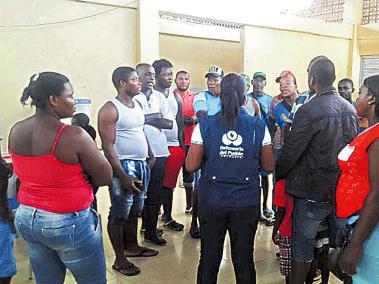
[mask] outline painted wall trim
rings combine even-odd
[[[75,2],[79,2],[91,4],[102,5],[106,6],[119,7],[133,9],[138,9],[137,0],[133,1],[135,0],[65,0],[68,1]]]
[[[196,18],[203,19],[208,22],[211,21],[229,24],[237,26],[242,26],[247,25],[257,27],[263,27],[278,30],[302,32],[308,34],[312,34],[331,37],[332,38],[351,39],[353,36],[353,25],[348,23],[335,23],[325,22],[321,20],[308,18],[302,18],[294,16],[282,15],[277,15],[268,19],[265,17],[261,17],[258,15],[246,17],[237,15],[228,15],[221,19],[217,17],[217,15],[210,17],[203,11],[199,11],[199,13],[195,15],[188,14],[182,10],[177,10],[171,9],[170,11],[160,10],[160,14],[168,14],[183,18]],[[205,25],[209,27],[211,25]]]
[[[188,37],[220,40],[238,42],[240,41],[240,29],[234,29],[216,26],[210,25],[205,25],[176,21],[168,19],[159,18],[159,34],[178,35]]]

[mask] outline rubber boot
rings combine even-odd
[[[164,187],[163,189],[162,196],[163,210],[162,221],[165,223],[172,220],[172,214],[171,216],[172,211],[173,195],[173,190],[169,188]]]
[[[157,226],[158,215],[159,207],[158,205],[145,205],[146,213],[146,218],[145,222],[146,226],[146,230],[144,236],[145,241],[148,241],[158,245],[162,245],[163,246],[167,244],[167,241],[158,235],[156,230]]]

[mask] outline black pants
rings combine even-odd
[[[195,175],[194,173],[190,173],[186,171],[185,164],[185,162],[182,167],[183,181],[184,188],[185,187],[194,187],[194,183]],[[189,150],[189,146],[186,146],[186,157],[187,155]]]
[[[145,200],[145,205],[151,205],[160,206],[161,202],[162,193],[163,187],[163,179],[165,174],[165,170],[167,157],[157,157],[154,165],[151,171],[150,179],[147,191],[147,197]]]
[[[11,280],[12,276],[8,276],[10,277],[0,277],[0,284],[7,284],[11,283]]]
[[[253,257],[254,241],[256,231],[259,218],[260,206],[244,207],[240,208],[236,207],[220,207],[204,206],[199,203],[199,215],[201,231],[201,254],[198,268],[197,281],[198,284],[210,284],[217,283],[217,277],[221,260],[222,260],[224,240],[227,232],[229,232],[232,258],[235,274],[237,284],[247,284],[256,283],[256,274]]]

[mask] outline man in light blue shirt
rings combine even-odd
[[[217,113],[221,110],[220,89],[220,84],[223,77],[224,73],[221,67],[217,66],[211,66],[208,70],[207,74],[204,76],[207,78],[207,82],[208,90],[201,92],[195,96],[193,104],[196,115],[200,118],[206,115],[213,115]]]
[[[220,94],[221,90],[220,85],[221,81],[224,76],[224,72],[222,68],[218,66],[211,66],[205,76],[207,79],[207,84],[208,90],[198,93],[194,98],[193,107],[198,119],[200,119],[206,116],[216,115],[221,109],[221,105]],[[190,230],[190,234],[192,238],[201,238],[200,231],[198,226],[197,193],[198,183],[200,175],[200,169],[195,176],[195,189],[193,192],[193,203],[192,218]]]

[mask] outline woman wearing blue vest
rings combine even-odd
[[[264,122],[257,117],[250,116],[242,107],[245,101],[245,88],[243,79],[239,74],[231,73],[224,77],[221,83],[221,99],[222,111],[215,115],[203,118],[195,128],[186,162],[187,171],[192,172],[201,167],[202,173],[198,194],[199,214],[201,234],[201,252],[197,277],[197,284],[209,284],[216,283],[220,264],[223,253],[223,245],[227,230],[230,237],[232,258],[237,284],[256,283],[256,275],[253,259],[254,239],[259,217],[261,192],[260,191],[259,173],[261,167],[267,171],[272,171],[274,166],[270,136]]]

